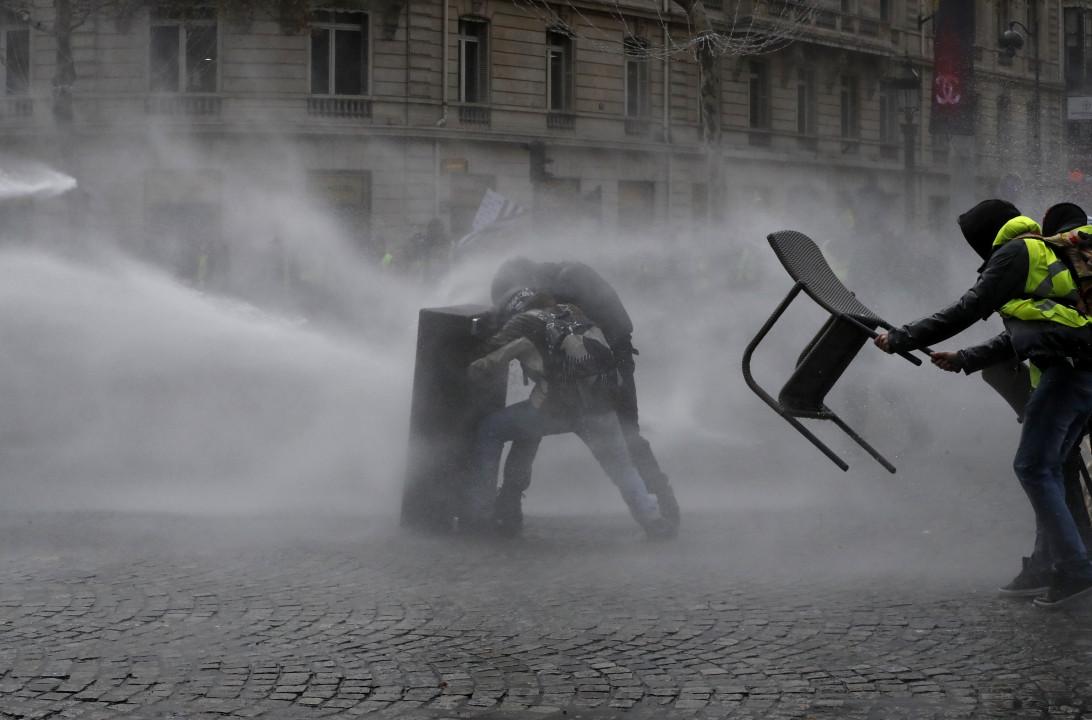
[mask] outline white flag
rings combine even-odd
[[[487,189],[482,199],[473,221],[471,232],[461,238],[455,243],[455,247],[461,248],[471,243],[479,233],[495,223],[506,221],[525,214],[527,209],[491,189]]]

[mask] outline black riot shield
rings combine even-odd
[[[420,310],[410,421],[408,456],[400,520],[404,526],[435,530],[451,530],[460,511],[470,479],[467,474],[475,429],[483,416],[505,405],[507,375],[486,383],[471,383],[467,376],[467,366],[473,360],[476,347],[493,329],[493,317],[489,307],[476,304],[427,309]]]

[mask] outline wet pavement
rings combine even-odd
[[[103,513],[9,514],[0,517],[0,718],[280,718],[357,717],[605,720],[609,718],[1055,718],[1092,717],[1092,609],[1048,613],[993,593],[1019,564],[1017,541],[998,542],[983,532],[973,539],[830,511],[740,511],[688,515],[683,535],[672,543],[648,543],[624,516],[531,516],[525,537],[510,543],[401,533],[390,519],[343,517],[205,517]]]

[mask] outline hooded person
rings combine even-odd
[[[529,398],[487,415],[477,427],[470,478],[471,486],[465,515],[471,526],[488,527],[510,535],[513,528],[498,523],[494,512],[497,472],[505,442],[538,440],[547,435],[575,433],[587,446],[617,488],[633,516],[651,538],[665,538],[674,535],[674,524],[664,517],[655,496],[650,493],[634,468],[614,405],[614,396],[621,382],[617,365],[603,332],[576,305],[557,302],[551,295],[526,287],[506,294],[499,310],[501,329],[482,343],[480,357],[469,366],[470,379],[484,379],[506,371],[511,360],[519,360],[525,375],[536,383]]]
[[[554,263],[536,262],[524,257],[513,257],[501,264],[492,280],[491,295],[495,308],[501,309],[506,299],[521,288],[528,287],[550,294],[560,303],[570,303],[579,307],[595,325],[601,329],[617,362],[621,380],[615,408],[632,461],[648,491],[655,496],[665,517],[677,528],[680,521],[679,507],[669,480],[657,461],[647,440],[641,435],[634,373],[636,352],[632,343],[633,323],[616,291],[599,273],[584,263],[567,261]],[[497,500],[497,523],[517,533],[522,523],[521,495],[530,486],[532,465],[540,443],[539,437],[513,441],[504,466],[503,481]]]
[[[1042,223],[1042,235],[1051,236],[1061,233],[1079,229],[1089,225],[1089,218],[1085,211],[1079,206],[1070,202],[1063,202],[1051,206],[1044,215]]]
[[[1077,283],[1071,272],[1043,239],[1038,222],[1021,215],[1010,202],[987,199],[960,216],[959,225],[969,245],[984,261],[975,284],[954,303],[927,317],[878,336],[874,343],[885,352],[906,352],[944,341],[997,311],[1004,323],[1006,331],[981,345],[954,352],[933,352],[933,363],[946,371],[971,373],[1001,362],[1029,359],[1042,372],[1038,383],[1028,400],[1013,468],[1032,506],[1049,574],[1024,570],[1001,590],[1006,594],[1038,594],[1033,603],[1042,608],[1057,608],[1092,594],[1092,566],[1077,523],[1066,503],[1062,466],[1092,414],[1092,319],[1076,309]]]
[[[982,369],[981,376],[1013,409],[1019,422],[1023,422],[1025,408],[1038,379],[1039,369],[1015,358]],[[1012,597],[1034,596],[1049,584],[1050,570],[1049,553],[1044,535],[1037,531],[1033,552],[1022,560],[1022,570],[1016,578],[1000,590],[1001,594]],[[1063,468],[1066,503],[1077,524],[1086,547],[1092,545],[1092,521],[1084,497],[1085,490],[1082,475],[1083,462],[1078,442],[1067,456]],[[1083,209],[1072,203],[1064,202],[1047,209],[1041,224],[1042,235],[1048,237],[1088,227],[1088,219]]]

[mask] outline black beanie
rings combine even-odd
[[[1011,219],[1020,215],[1016,207],[1008,201],[996,199],[982,201],[958,217],[958,223],[968,244],[982,259],[988,259],[992,251],[993,242],[1001,228]]]
[[[1045,213],[1042,224],[1042,232],[1044,236],[1052,236],[1062,232],[1069,231],[1088,224],[1088,215],[1082,208],[1073,203],[1063,202],[1051,206]]]

